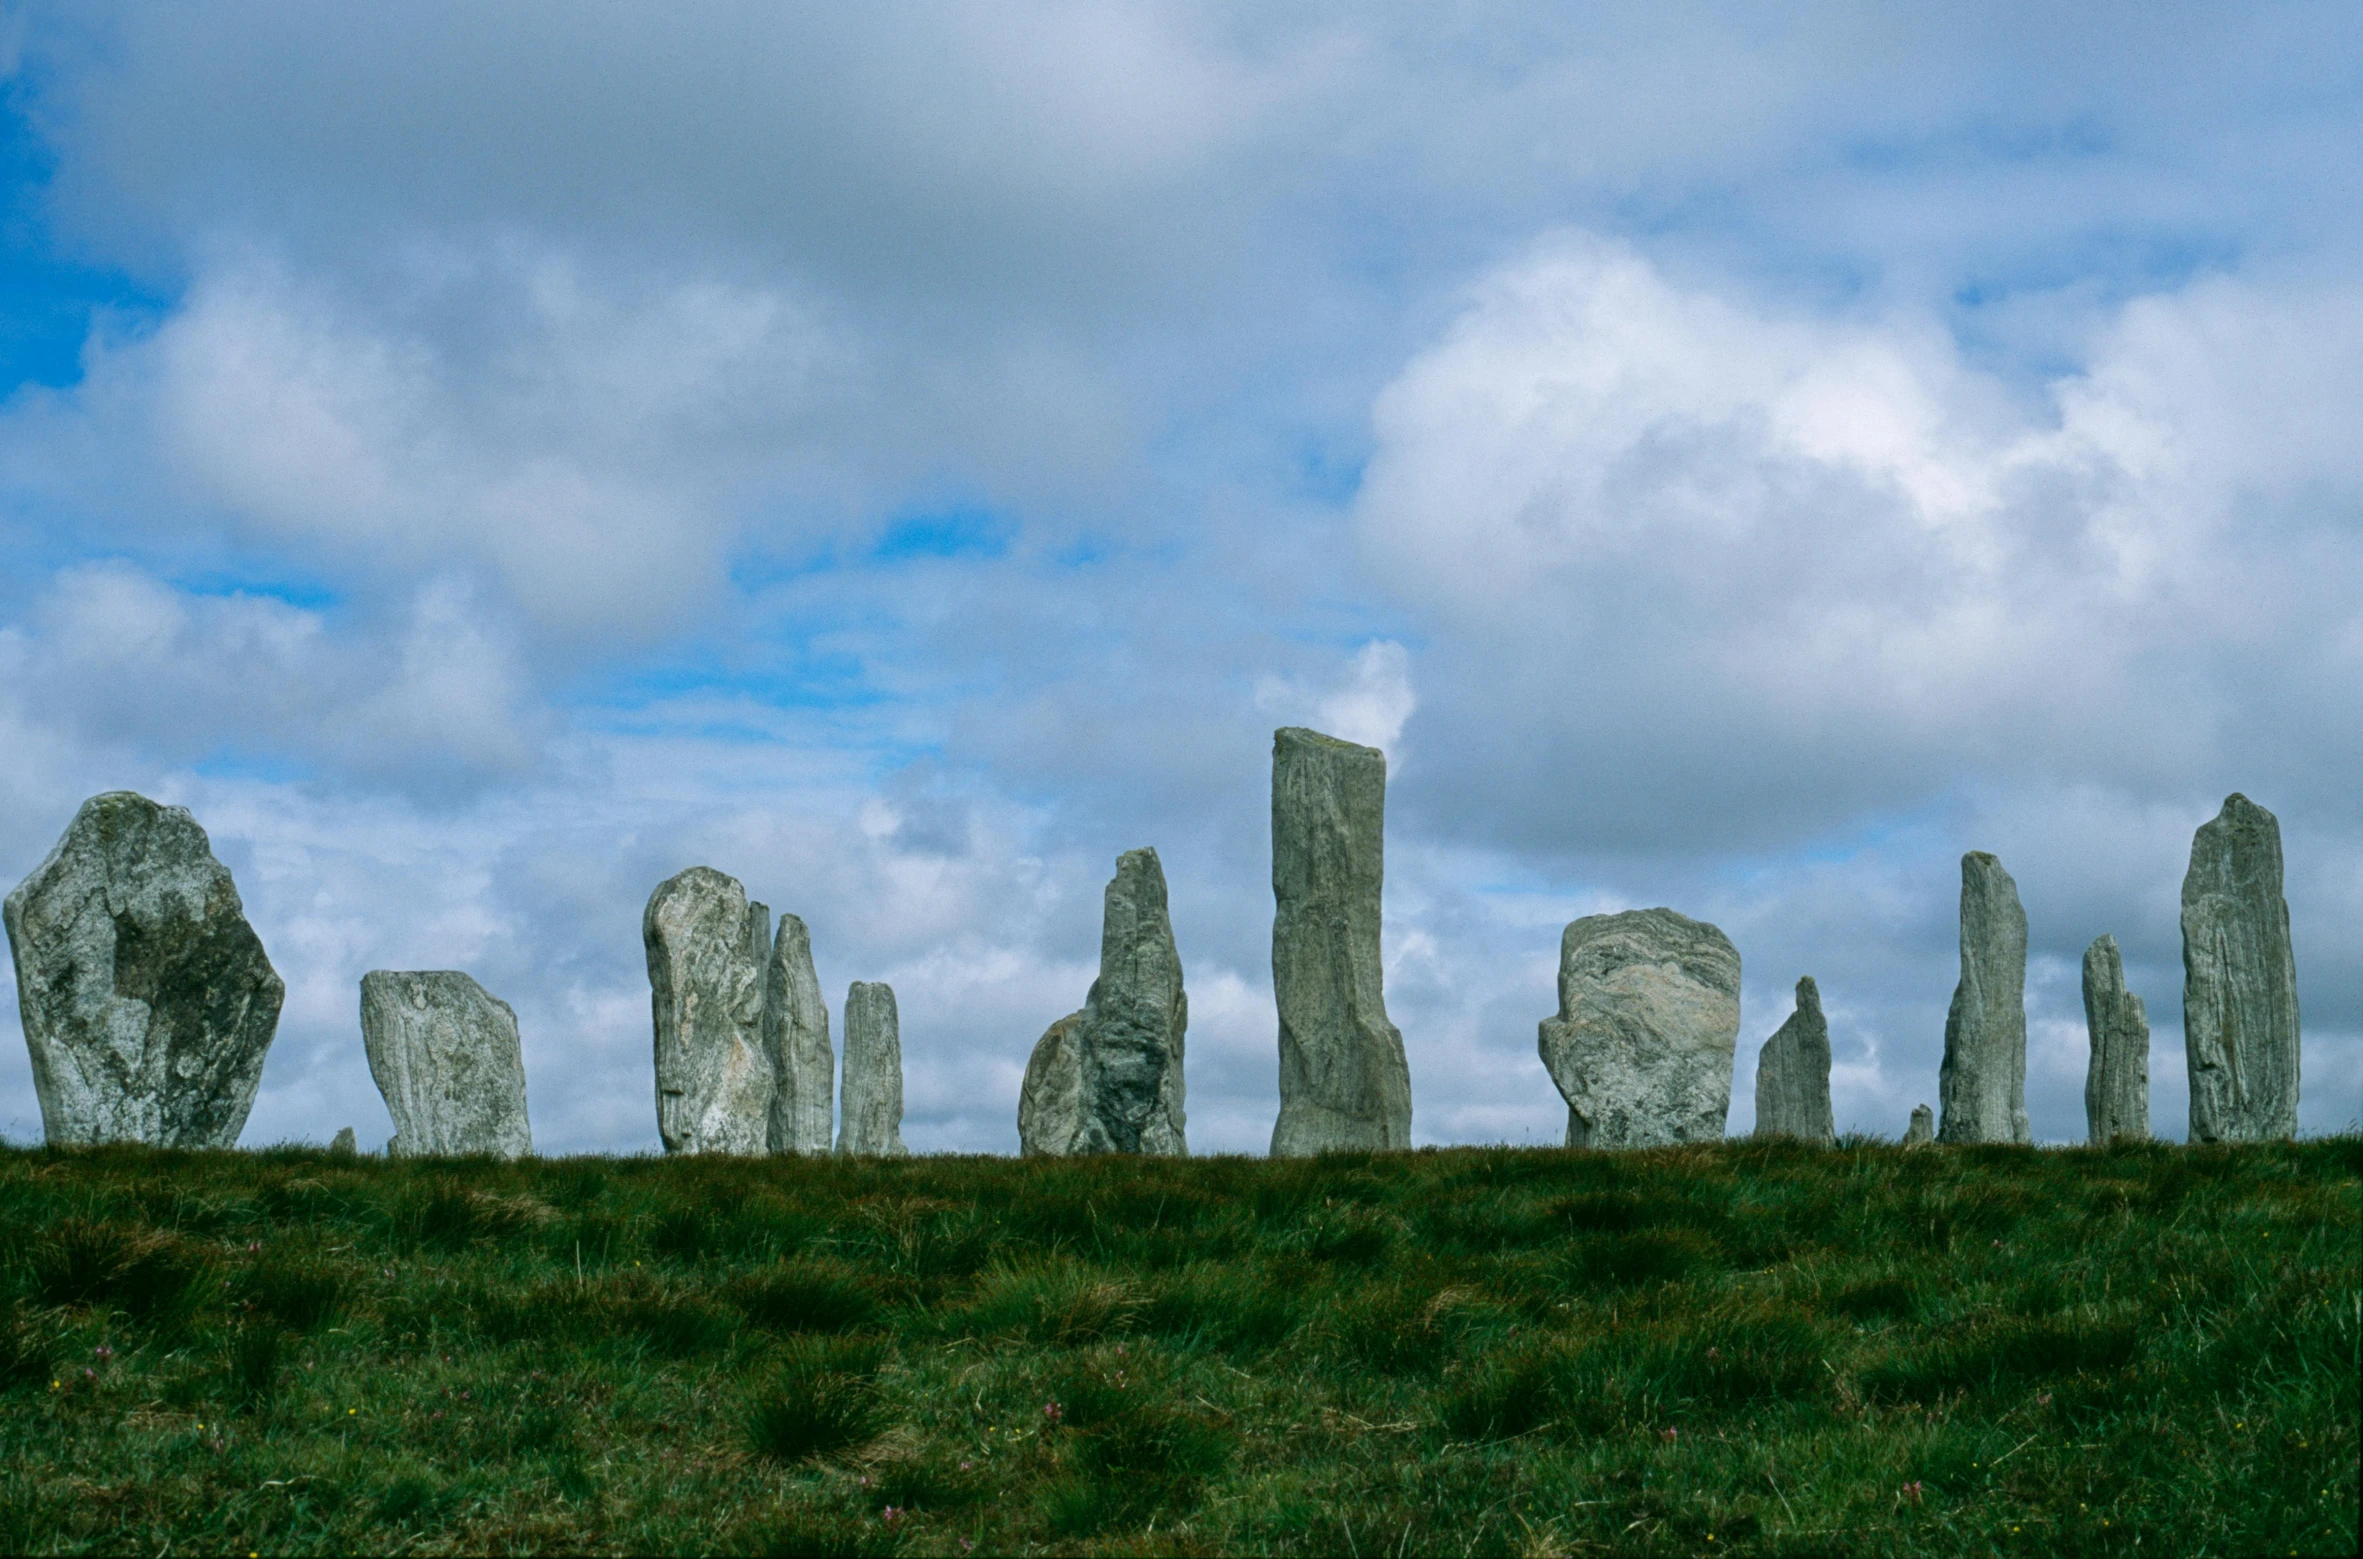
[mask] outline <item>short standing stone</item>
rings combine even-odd
[[[86,800],[54,849],[5,900],[5,923],[13,951],[21,1017],[48,1142],[57,1145],[128,1142],[187,1148],[234,1146],[251,1109],[285,992],[246,918],[230,873],[212,854],[207,836],[188,811],[119,790]]]
[[[1827,1026],[1814,980],[1809,975],[1797,981],[1795,1012],[1761,1047],[1756,1077],[1756,1137],[1785,1136],[1819,1144],[1836,1143],[1829,1082],[1831,1055]]]
[[[339,1129],[332,1141],[328,1150],[331,1155],[339,1157],[355,1157],[358,1153],[357,1140],[354,1129],[349,1125]]]
[[[2190,1135],[2192,1141],[2251,1141],[2293,1137],[2297,1128],[2300,1029],[2279,830],[2274,814],[2234,793],[2195,836],[2181,900],[2184,968],[2184,1023],[2190,1091]]]
[[[1076,1152],[1082,1124],[1082,1068],[1078,1036],[1086,1013],[1079,1010],[1053,1023],[1034,1046],[1022,1085],[1018,1119],[1022,1156],[1064,1156]]]
[[[1933,1143],[1935,1135],[1934,1111],[1924,1102],[1913,1109],[1902,1146],[1909,1148],[1924,1146]]]
[[[1721,930],[1663,907],[1581,918],[1567,925],[1562,940],[1558,1015],[1541,1022],[1537,1043],[1545,1065],[1569,1107],[1568,1145],[1623,1148],[1718,1140],[1724,1135],[1739,1022],[1740,958]]]
[[[2091,1047],[2085,1094],[2089,1142],[2096,1146],[2119,1140],[2145,1140],[2150,1136],[2148,1112],[2148,1057],[2150,1038],[2143,1001],[2125,988],[2120,951],[2113,936],[2103,935],[2092,943],[2083,958],[2082,989]]]
[[[765,905],[749,903],[739,882],[718,871],[699,865],[670,878],[654,891],[644,914],[643,932],[652,991],[658,1123],[666,1151],[759,1154],[767,1150],[774,1074],[762,1041],[770,919]]]
[[[1940,1140],[1950,1143],[2029,1142],[2032,1136],[2024,1098],[2026,1034],[2024,984],[2027,939],[2026,918],[2013,881],[1993,854],[1972,851],[1963,857],[1960,908],[1960,977],[1948,1014],[1940,1076]]]
[[[1411,1092],[1402,1038],[1384,1010],[1380,955],[1385,759],[1382,752],[1297,727],[1275,732],[1272,803],[1272,868],[1276,907],[1273,931],[1273,973],[1279,1020],[1279,1111],[1270,1148],[1275,1156],[1309,1155],[1332,1149],[1398,1149],[1410,1146]]]
[[[360,988],[361,1028],[369,1066],[396,1126],[387,1154],[408,1157],[483,1155],[516,1158],[532,1152],[518,1024],[513,1010],[463,972],[399,972],[379,970],[364,974]]]
[[[1105,891],[1100,973],[1090,989],[1077,1037],[1081,1107],[1076,1152],[1186,1155],[1183,1071],[1187,1000],[1167,906],[1166,884],[1154,849],[1124,852]]]
[[[845,1048],[842,1125],[837,1145],[838,1153],[863,1156],[903,1156],[907,1151],[899,1133],[903,1107],[903,1082],[896,1001],[890,986],[881,982],[854,982],[849,990],[844,1012]]]
[[[771,1059],[775,1081],[767,1140],[772,1151],[823,1155],[830,1151],[834,1119],[834,1056],[829,1029],[829,1015],[814,966],[807,927],[798,916],[782,913],[772,951],[763,1029],[765,1051]]]

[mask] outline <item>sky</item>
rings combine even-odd
[[[656,1150],[643,904],[662,879],[704,863],[806,922],[834,1016],[855,979],[895,987],[914,1151],[1015,1152],[1019,1079],[1042,1030],[1084,1002],[1116,855],[1158,849],[1189,994],[1187,1131],[1196,1152],[1262,1152],[1277,1110],[1268,811],[1272,730],[1301,723],[1386,750],[1385,999],[1407,1047],[1418,1144],[1558,1142],[1567,1116],[1535,1049],[1568,920],[1660,904],[1723,927],[1744,965],[1731,1131],[1751,1127],[1755,1056],[1811,973],[1830,1017],[1838,1128],[1894,1136],[1936,1091],[1965,850],[1999,854],[2029,916],[2027,1100],[2038,1141],[2083,1139],[2082,951],[2112,933],[2150,1016],[2152,1122],[2185,1130],[2178,898],[2193,831],[2238,790],[2280,818],[2303,1028],[2303,1130],[2354,1130],[2363,1102],[2363,8],[2326,5],[1064,4],[142,4],[0,8],[0,881],[32,871],[89,794],[124,787],[192,809],[230,870],[288,994],[244,1143],[388,1137],[357,1029],[368,969],[464,968],[517,1010],[541,1152]],[[42,1131],[11,985],[0,997],[0,1136]]]

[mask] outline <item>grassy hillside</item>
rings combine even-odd
[[[2353,1553],[2357,1535],[2363,1143],[2345,1140],[2239,1149],[1817,1151],[1740,1143],[1639,1155],[1478,1149],[1298,1162],[545,1160],[511,1164],[342,1160],[319,1153],[0,1152],[0,1548],[15,1551],[743,1550],[788,1552],[1823,1553]]]

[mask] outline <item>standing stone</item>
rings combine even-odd
[[[699,865],[670,878],[654,891],[644,914],[643,933],[652,990],[658,1123],[666,1151],[759,1154],[767,1150],[774,1075],[762,1042],[770,916],[765,905],[748,902],[740,883],[719,871]]]
[[[1545,1065],[1569,1107],[1568,1147],[1625,1148],[1718,1140],[1724,1135],[1739,1023],[1740,957],[1721,930],[1663,907],[1577,919],[1563,932],[1559,978],[1559,1014],[1539,1025],[1538,1046]]]
[[[2026,1035],[2024,985],[2027,936],[2025,915],[2012,879],[1993,854],[1972,851],[1963,857],[1960,909],[1960,978],[1948,1012],[1940,1076],[1941,1140],[1948,1143],[2031,1142],[2031,1131],[2024,1100]]]
[[[1165,879],[1154,849],[1124,852],[1105,891],[1100,973],[1090,989],[1077,1037],[1081,1106],[1077,1152],[1186,1155],[1183,1071],[1187,1000],[1168,911]]]
[[[782,913],[771,953],[763,1028],[764,1049],[771,1061],[775,1081],[767,1131],[770,1151],[812,1155],[829,1153],[834,1121],[834,1055],[829,1030],[829,1016],[814,967],[807,928],[798,916]]]
[[[1797,981],[1795,1012],[1762,1046],[1756,1077],[1756,1137],[1788,1136],[1816,1144],[1836,1144],[1829,1083],[1831,1056],[1827,1024],[1820,1005],[1816,983],[1809,975]]]
[[[1934,1113],[1928,1105],[1924,1103],[1914,1107],[1911,1115],[1908,1128],[1902,1145],[1908,1149],[1929,1145],[1935,1140],[1934,1123]]]
[[[1384,1010],[1380,954],[1385,759],[1383,753],[1299,727],[1275,732],[1272,793],[1273,969],[1279,1020],[1279,1113],[1270,1147],[1274,1156],[1306,1156],[1330,1149],[1401,1149],[1410,1146],[1411,1092],[1402,1038]]]
[[[2143,1001],[2126,990],[2119,947],[2112,935],[2097,937],[2084,955],[2082,986],[2091,1049],[2085,1095],[2089,1142],[2097,1147],[2116,1140],[2147,1140],[2150,1135],[2148,1112],[2148,1058],[2150,1038]]]
[[[369,1066],[396,1126],[387,1155],[409,1157],[487,1155],[514,1159],[532,1152],[521,1049],[515,1012],[463,972],[398,972],[378,970],[364,974],[360,987],[361,1028]]]
[[[1077,1152],[1082,1126],[1082,1065],[1078,1036],[1086,1013],[1079,1010],[1053,1023],[1033,1048],[1022,1086],[1018,1120],[1022,1156],[1064,1156]]]
[[[2181,899],[2184,969],[2184,1023],[2190,1091],[2191,1141],[2254,1141],[2295,1136],[2299,1093],[2299,1015],[2278,822],[2271,812],[2234,793],[2195,836]]]
[[[895,1157],[908,1153],[898,1133],[904,1104],[897,1008],[893,992],[886,983],[853,982],[845,1006],[845,1049],[842,1128],[837,1143],[838,1154]]]
[[[47,1141],[54,1145],[135,1142],[171,1147],[226,1148],[235,1144],[251,1109],[285,992],[245,916],[230,873],[212,854],[207,836],[188,811],[118,790],[86,800],[52,852],[4,900],[22,1020]]]
[[[354,1129],[349,1125],[339,1129],[331,1143],[328,1150],[332,1156],[350,1158],[358,1155],[357,1140]]]

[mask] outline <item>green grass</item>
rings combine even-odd
[[[2363,1323],[2363,1143],[2349,1139],[2239,1148],[1824,1150],[1742,1143],[1638,1154],[1478,1149],[1286,1162],[996,1159],[381,1161],[290,1149],[248,1154],[0,1150],[0,1551],[499,1551],[1549,1553],[2354,1553]]]

